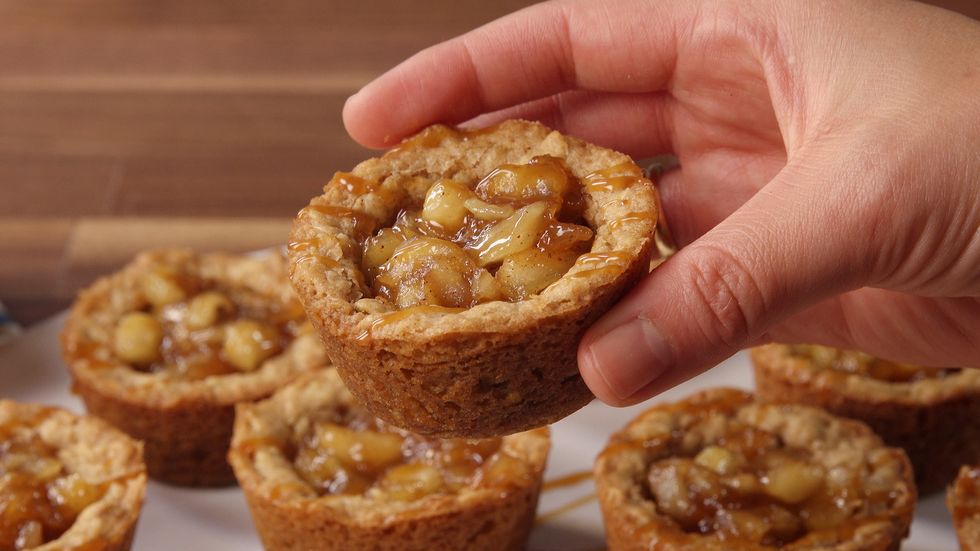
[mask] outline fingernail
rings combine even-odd
[[[617,327],[600,337],[589,346],[593,367],[603,378],[612,393],[620,400],[625,400],[649,384],[672,365],[673,353],[660,331],[650,320],[637,318]]]

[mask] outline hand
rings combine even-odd
[[[415,55],[350,98],[343,113],[350,135],[367,146],[387,146],[435,121],[485,123],[512,117],[538,119],[557,129],[638,157],[674,151],[682,167],[665,175],[659,185],[668,222],[681,250],[651,274],[588,331],[579,348],[579,367],[596,396],[612,404],[632,404],[692,377],[744,347],[768,341],[806,342],[861,349],[882,357],[923,364],[980,367],[980,25],[964,17],[911,2],[863,1],[588,0],[536,5]]]

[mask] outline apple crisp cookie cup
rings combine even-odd
[[[947,492],[946,500],[947,506],[953,518],[953,522],[962,551],[980,551],[980,465],[965,465],[961,469],[956,479]]]
[[[505,551],[524,549],[533,521],[549,444],[547,428],[499,438],[472,441],[427,439],[383,424],[355,402],[334,369],[308,374],[262,402],[239,405],[229,458],[243,490],[264,547],[271,551],[315,549],[345,551],[454,551],[459,549]]]
[[[785,403],[800,403],[820,407],[834,414],[859,420],[869,425],[888,445],[906,450],[914,469],[919,493],[925,495],[941,490],[954,479],[961,465],[980,462],[980,369],[937,369],[893,363],[858,352],[813,345],[793,345],[773,344],[753,349],[751,353],[758,396],[762,400]]]
[[[750,393],[732,389],[715,389],[699,392],[682,401],[652,407],[613,436],[596,461],[594,473],[610,551],[670,550],[760,550],[776,548],[791,550],[898,550],[911,522],[916,498],[911,467],[902,450],[886,447],[865,425],[806,406],[757,403]]]
[[[483,437],[507,434],[554,422],[587,404],[593,397],[578,373],[576,351],[581,336],[628,288],[648,271],[658,210],[655,188],[628,156],[559,134],[535,122],[509,121],[488,129],[469,131],[433,126],[381,157],[362,162],[349,173],[338,173],[296,218],[289,248],[291,281],[350,391],[377,416],[398,426],[426,435]],[[556,252],[548,247],[565,239],[582,239],[574,247]],[[574,224],[558,218],[573,205],[577,208]],[[554,217],[547,228],[533,227],[538,218]],[[556,188],[560,207],[554,207],[547,192]],[[454,266],[457,272],[441,272],[431,266]],[[511,203],[493,204],[494,196],[512,199]],[[404,213],[421,207],[418,220]],[[489,229],[473,222],[496,220]],[[459,245],[467,231],[471,240]]]
[[[131,546],[143,502],[147,480],[141,444],[97,418],[75,415],[62,409],[0,400],[0,549],[33,549],[40,551],[127,551]]]
[[[287,281],[285,259],[276,253],[260,258],[215,253],[199,254],[184,250],[165,250],[143,253],[117,273],[101,279],[78,295],[62,333],[62,351],[73,380],[73,391],[82,398],[88,411],[144,442],[148,473],[155,479],[178,485],[211,486],[234,484],[234,477],[226,458],[233,425],[235,403],[262,399],[300,374],[326,365],[326,357]]]

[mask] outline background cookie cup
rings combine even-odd
[[[5,473],[0,482],[0,546],[12,545],[43,551],[89,550],[96,551],[125,551],[130,549],[140,513],[146,486],[146,476],[140,444],[98,419],[78,416],[60,409],[0,400],[0,472]],[[18,543],[6,539],[16,534]],[[35,524],[33,530],[26,524]]]
[[[953,485],[949,489],[947,495],[947,506],[952,516],[962,551],[980,551],[980,466],[963,466]]]
[[[823,408],[832,413],[866,422],[888,445],[904,448],[912,462],[920,495],[925,495],[942,489],[954,479],[960,466],[980,462],[980,370],[963,369],[907,382],[894,382],[832,368],[832,361],[878,361],[860,353],[815,346],[797,347],[775,344],[752,349],[757,394],[765,401],[809,404]]]
[[[227,325],[235,321],[236,306],[230,300],[210,309],[211,324],[198,323],[188,330],[192,301],[210,289],[230,295],[241,294],[260,304],[251,307],[287,318],[290,324],[303,324],[303,316],[286,279],[284,258],[275,254],[259,259],[223,254],[198,255],[189,251],[173,250],[144,253],[118,273],[101,279],[78,296],[62,334],[63,355],[74,381],[73,390],[82,397],[88,410],[144,443],[149,475],[165,482],[187,485],[223,485],[235,482],[226,458],[232,430],[235,403],[264,398],[300,373],[324,366],[326,359],[314,334],[307,330],[280,341],[281,347],[244,360],[254,362],[249,371],[230,367],[221,343],[229,338]],[[137,317],[155,315],[170,325],[168,331],[181,332],[181,342],[194,343],[186,352],[167,334],[142,347],[153,353],[166,349],[150,369],[120,357],[120,329],[133,312]],[[250,340],[265,329],[250,326],[240,333],[245,344],[261,348],[261,342]],[[136,345],[143,344],[153,328],[138,327],[129,336]],[[122,350],[132,356],[132,348]]]
[[[290,242],[290,278],[330,356],[353,394],[379,417],[412,431],[435,436],[489,436],[507,434],[553,422],[584,406],[593,397],[577,372],[576,347],[584,331],[648,269],[658,208],[655,190],[628,156],[561,135],[535,122],[509,121],[485,130],[467,132],[433,126],[381,157],[360,163],[351,173],[339,173],[296,219]],[[501,165],[527,163],[538,156],[550,156],[564,163],[577,181],[603,170],[621,171],[614,176],[581,187],[584,223],[595,233],[591,248],[559,279],[539,292],[513,302],[496,300],[461,309],[427,307],[379,308],[361,265],[361,245],[376,229],[390,226],[402,208],[417,208],[435,183],[446,178],[470,188]]]
[[[911,468],[903,451],[884,447],[865,425],[805,406],[756,403],[751,394],[732,389],[703,390],[680,402],[654,406],[614,435],[595,463],[595,478],[610,551],[672,550],[762,550],[775,548],[793,550],[897,550],[908,532],[916,497]]]
[[[546,428],[502,438],[497,454],[486,459],[473,483],[454,490],[444,489],[426,493],[432,487],[416,479],[393,495],[384,483],[393,471],[420,460],[404,448],[387,470],[376,474],[379,479],[358,491],[319,492],[296,470],[296,443],[312,419],[341,419],[358,408],[333,369],[305,376],[264,402],[239,405],[233,444],[229,457],[244,493],[264,547],[271,551],[311,549],[355,551],[364,550],[384,551],[523,550],[532,525],[550,440]],[[380,450],[363,448],[378,437],[374,432],[372,440],[354,441],[357,461]],[[494,464],[506,465],[506,472],[488,473]],[[317,468],[332,458],[322,456],[313,461]],[[337,476],[340,483],[349,480],[342,474]]]

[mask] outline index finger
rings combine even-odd
[[[369,147],[387,147],[433,122],[458,123],[478,115],[572,89],[583,89],[613,92],[645,92],[665,89],[677,59],[677,36],[693,19],[697,2],[687,1],[646,2],[631,0],[607,2],[551,2],[535,5],[504,17],[468,33],[419,52],[363,88],[349,99],[344,109],[344,122],[353,139]]]

